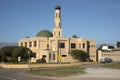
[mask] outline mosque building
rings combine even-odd
[[[51,32],[47,30],[43,30],[37,33],[36,37],[20,39],[18,43],[20,45],[18,46],[23,46],[28,48],[32,50],[36,56],[36,57],[31,59],[32,62],[36,62],[38,59],[42,59],[44,57],[47,63],[54,62],[60,62],[58,61],[65,62],[74,62],[78,60],[73,59],[71,55],[68,53],[72,50],[76,50],[76,49],[85,51],[85,52],[89,53],[90,59],[93,59],[91,60],[96,61],[96,40],[91,40],[83,38],[71,38],[63,37],[62,34],[61,17],[61,7],[57,5],[55,8],[55,15],[54,24],[53,33],[51,33]]]

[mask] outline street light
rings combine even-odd
[[[28,72],[30,72],[30,51],[28,50],[29,59],[28,64]]]

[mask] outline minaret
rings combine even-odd
[[[53,37],[62,37],[62,33],[61,22],[61,7],[57,5],[55,8],[55,17],[54,24],[53,33]]]

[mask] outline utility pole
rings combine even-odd
[[[30,72],[30,51],[28,50],[29,59],[28,64],[28,72]]]

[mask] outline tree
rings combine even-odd
[[[21,47],[17,47],[13,52],[13,60],[14,62],[18,62],[18,57],[19,57],[21,53],[20,50],[21,52]]]
[[[78,38],[77,35],[73,35],[72,38]]]
[[[84,51],[80,50],[73,50],[70,52],[71,56],[74,56],[72,57],[80,61],[85,61],[89,58],[89,54]]]
[[[14,61],[15,61],[19,58],[17,57],[21,57],[21,61],[24,62],[26,62],[28,60],[29,56],[28,51],[30,51],[30,58],[33,57],[34,57],[34,55],[32,51],[28,48],[24,47],[19,47],[14,50],[13,58],[14,56]]]
[[[2,50],[0,51],[1,61],[5,61],[6,59],[6,54],[3,54]]]
[[[29,57],[28,50],[30,51],[30,57],[34,57],[34,56],[33,52],[29,49],[25,47],[15,46],[5,46],[7,47],[3,47],[1,50],[0,54],[2,58],[1,57],[2,61],[7,62],[5,61],[10,62],[17,62],[18,60],[19,55],[21,57],[21,61],[27,62],[25,61],[27,61]]]
[[[114,49],[114,46],[110,45],[109,44],[108,49]]]
[[[30,51],[30,57],[32,53],[32,51],[25,47],[21,47],[20,51],[19,52],[20,56],[22,61],[25,62],[27,61],[29,57],[28,50]]]
[[[17,46],[7,46],[5,47],[4,47],[1,49],[2,61],[10,61],[11,62],[13,58],[12,57],[13,52],[16,47]]]
[[[120,41],[117,41],[117,45],[116,43],[118,49],[119,47],[120,49]]]

